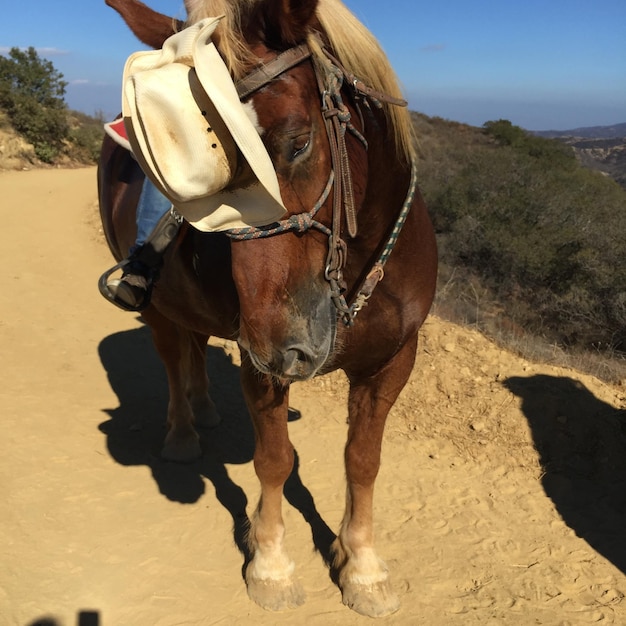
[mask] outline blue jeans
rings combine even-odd
[[[173,204],[155,186],[146,176],[136,211],[137,234],[135,242],[130,251],[131,254],[138,250],[145,243],[160,220],[170,209]]]

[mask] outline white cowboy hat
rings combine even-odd
[[[144,172],[192,225],[203,231],[219,231],[248,226],[262,226],[279,220],[285,212],[274,167],[257,130],[240,101],[232,78],[210,37],[221,18],[207,18],[168,38],[161,50],[135,53],[128,58],[124,70],[122,107],[124,122],[132,150]]]

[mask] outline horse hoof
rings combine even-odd
[[[206,398],[192,403],[192,409],[196,426],[207,428],[213,428],[219,425],[222,419],[211,399]]]
[[[185,439],[181,439],[167,438],[161,451],[161,455],[164,460],[180,463],[190,463],[201,457],[202,453],[198,436],[196,435],[193,437],[189,437]]]
[[[247,579],[247,591],[250,599],[263,608],[270,611],[281,611],[295,608],[302,605],[305,600],[305,593],[301,586],[289,579],[281,580],[269,580]]]
[[[389,580],[385,580],[369,585],[365,584],[347,583],[342,588],[342,602],[351,609],[360,614],[369,617],[383,617],[396,612],[400,606],[400,602],[397,596],[392,590]]]

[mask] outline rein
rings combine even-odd
[[[323,50],[330,63],[329,70],[323,78],[317,67],[314,67],[322,102],[322,112],[331,151],[332,166],[328,182],[319,199],[310,212],[294,215],[277,223],[264,227],[251,227],[227,230],[225,234],[233,240],[248,240],[268,237],[287,232],[303,233],[313,228],[329,237],[329,249],[326,262],[325,277],[330,286],[332,300],[345,326],[352,326],[357,314],[367,303],[374,289],[384,276],[384,266],[396,242],[410,210],[417,187],[416,165],[412,163],[411,180],[408,192],[395,224],[378,258],[372,265],[366,277],[361,283],[352,304],[348,305],[345,296],[346,286],[343,276],[347,255],[347,245],[341,237],[342,207],[344,211],[348,233],[351,238],[356,237],[358,229],[349,157],[345,141],[345,132],[349,131],[367,148],[367,141],[351,122],[351,114],[341,98],[341,89],[346,82],[352,86],[357,97],[372,101],[375,106],[380,107],[382,101],[398,106],[408,106],[406,101],[375,91],[344,69],[333,55]],[[268,63],[258,68],[235,84],[241,100],[250,96],[286,71],[312,57],[312,53],[308,45],[304,44],[285,51]],[[314,218],[330,196],[331,188],[333,193],[332,226],[328,227]]]

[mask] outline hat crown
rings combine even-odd
[[[186,219],[201,230],[225,230],[249,225],[258,226],[277,221],[285,212],[274,167],[256,128],[239,100],[233,80],[210,37],[222,18],[207,18],[168,38],[161,50],[135,53],[127,60],[124,72],[123,99],[123,113],[131,146],[145,173]],[[251,170],[255,177],[248,177],[245,185],[234,179],[235,173],[244,170]],[[245,159],[249,168],[237,162],[239,152]]]

